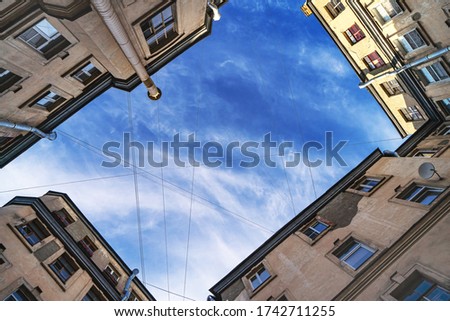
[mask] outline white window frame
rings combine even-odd
[[[441,81],[447,79],[449,79],[449,75],[444,67],[441,62],[438,61],[434,63],[424,67],[420,69],[420,70],[429,83],[433,83]],[[438,70],[439,68],[441,73],[443,72],[446,76],[443,77],[439,75]]]
[[[381,3],[375,6],[374,8],[379,14],[385,23],[390,21],[395,17],[402,13],[403,13],[403,9],[398,5],[397,1],[393,0],[386,0]],[[388,12],[388,11],[392,11],[392,15]]]
[[[406,52],[409,53],[427,46],[426,42],[422,36],[416,28],[400,36],[399,36],[398,40]]]
[[[372,258],[376,251],[376,249],[374,249],[357,240],[352,238],[351,242],[357,244],[357,246],[350,251],[344,255],[340,256],[337,256],[338,258],[341,262],[355,271],[359,269],[362,266],[369,260]],[[348,263],[347,260],[355,254],[361,248],[365,249],[366,250],[372,254],[362,263],[362,264],[357,267],[355,267]],[[349,246],[345,243],[340,246]]]
[[[45,18],[44,18],[23,32],[19,35],[19,39],[20,39],[28,45],[33,48],[42,53],[43,53],[41,49],[48,45],[51,41],[57,38],[61,35],[55,27]],[[46,41],[37,47],[31,43],[30,44],[31,39],[33,39],[37,36],[39,36],[45,39]],[[52,29],[52,34],[48,34],[43,30],[43,26],[38,26],[43,22],[44,22],[48,24],[53,30]],[[28,39],[24,39],[23,35],[31,29],[33,29],[36,33],[35,35]]]
[[[427,206],[433,203],[445,190],[445,189],[440,187],[430,186],[422,184],[413,184],[413,186],[408,188],[406,192],[399,195],[398,198],[408,201],[413,202]],[[422,203],[423,198],[429,195],[429,193],[435,193],[433,192],[438,192],[438,193],[434,199],[428,204],[426,204]]]
[[[267,268],[263,265],[259,265],[256,271],[256,272],[248,276],[248,279],[252,288],[253,292],[254,291],[258,289],[266,282],[271,278],[271,275]],[[268,275],[268,277],[264,279],[261,276],[265,271]],[[259,284],[258,284],[255,286],[252,281],[252,279],[253,279],[257,280]]]

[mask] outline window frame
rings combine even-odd
[[[84,238],[80,239],[77,243],[80,248],[84,254],[85,254],[89,257],[92,257],[94,253],[98,250],[98,248],[95,244],[94,241],[89,238],[89,236],[85,236]]]
[[[28,288],[25,284],[21,284],[21,285],[3,299],[3,301],[36,301],[38,300]],[[12,300],[7,300],[12,297]]]
[[[169,46],[176,39],[180,36],[178,29],[176,2],[172,1],[157,9],[159,10],[154,10],[142,18],[138,19],[138,22],[134,23],[134,28],[138,38],[142,39],[143,48],[145,48],[146,58],[148,59],[157,54]],[[155,29],[153,19],[158,17],[161,17],[161,28]],[[164,37],[160,37],[159,39],[164,39],[158,44],[158,40],[150,42],[148,41],[162,32],[164,33]],[[164,19],[164,11],[168,9],[170,7],[171,15],[171,19]],[[145,33],[150,30],[150,34],[148,38]],[[167,29],[168,26],[173,26],[169,29]]]
[[[51,236],[51,234],[44,224],[37,218],[34,218],[22,223],[15,226],[15,230],[21,237],[30,248],[34,248],[40,244],[45,240]],[[22,228],[26,226],[31,230],[31,233],[27,232]]]
[[[447,197],[450,191],[449,187],[444,185],[443,183],[438,181],[436,182],[432,182],[429,180],[415,180],[413,179],[402,187],[402,188],[389,199],[389,202],[393,202],[402,205],[419,208],[424,210],[428,209],[432,206],[440,199]],[[428,205],[423,204],[419,202],[411,201],[404,198],[406,194],[407,196],[414,188],[414,187],[419,185],[422,186],[428,186],[432,188],[442,189],[442,192]]]
[[[389,80],[379,84],[389,97],[390,97],[405,93],[405,91],[403,87],[399,81],[396,78]]]
[[[417,106],[413,105],[411,106],[407,106],[403,108],[398,109],[399,112],[406,122],[422,121],[426,119],[424,115]]]
[[[4,75],[6,72],[6,75],[11,74],[7,77],[6,77],[4,81],[0,83],[0,96],[4,95],[5,94],[10,91],[16,92],[19,89],[14,89],[14,87],[18,87],[18,84],[22,82],[25,78],[21,76],[16,74],[16,72],[10,70],[5,67],[0,67],[0,71],[1,77],[2,77],[6,76]],[[5,71],[1,72],[1,70],[2,69]]]
[[[366,173],[366,174],[357,179],[346,191],[352,193],[361,195],[366,197],[370,196],[374,193],[393,176],[391,175],[383,175]],[[363,188],[368,184],[363,184],[368,180],[378,181],[378,183],[373,186],[368,191],[364,191]]]
[[[46,16],[42,17],[27,28],[21,31],[16,38],[17,39],[33,50],[38,53],[47,60],[49,60],[53,58],[71,46],[71,42],[64,37],[58,29],[49,20]],[[47,24],[53,28],[55,32],[51,35],[47,34],[43,29],[42,26],[38,26],[45,20]],[[31,43],[31,39],[33,39],[37,36],[41,37],[44,41],[38,45]],[[34,35],[27,39],[24,38],[34,31]]]
[[[309,244],[312,245],[319,241],[323,236],[335,226],[335,224],[319,216],[316,216],[309,222],[304,226],[294,233]],[[321,231],[315,229],[316,224],[321,224],[327,226]],[[312,235],[317,234],[313,238],[309,232],[311,230]]]
[[[433,135],[436,136],[449,136],[450,134],[450,124],[444,124],[440,126]]]
[[[363,31],[359,26],[357,23],[355,23],[352,25],[344,31],[344,34],[350,43],[353,45],[364,39],[366,37],[364,32]]]
[[[450,79],[450,75],[446,68],[444,64],[441,60],[437,60],[432,63],[422,67],[423,68],[419,68],[419,71],[424,78],[427,85],[439,83]],[[443,72],[446,76],[441,77],[438,72]]]
[[[363,57],[363,59],[362,59],[364,63],[370,71],[373,71],[381,68],[385,66],[386,66],[386,64],[383,59],[378,53],[376,50],[371,53]]]
[[[329,0],[327,4],[324,7],[325,10],[329,15],[332,20],[336,18],[338,16],[344,11],[346,7],[344,5],[341,0]]]
[[[73,258],[66,252],[62,252],[62,253],[54,259],[48,264],[48,268],[52,273],[62,284],[67,285],[69,284],[69,282],[80,269],[80,268]],[[60,266],[56,266],[58,263]],[[64,274],[67,273],[67,275]]]
[[[115,267],[110,263],[109,262],[103,270],[103,274],[109,282],[111,284],[114,286],[116,286],[118,285],[121,278],[121,275]],[[106,271],[109,269],[111,271]],[[113,276],[116,275],[117,275],[117,277]]]
[[[58,223],[58,224],[64,228],[72,224],[76,221],[65,208],[62,208],[62,209],[55,211],[51,212],[52,216]],[[61,213],[65,214],[64,215],[64,217],[62,217]]]
[[[381,251],[381,247],[373,242],[365,239],[354,233],[349,234],[351,235],[346,236],[343,240],[339,240],[334,243],[334,247],[325,255],[328,259],[338,266],[351,276],[354,277],[359,273],[379,255]],[[359,248],[363,248],[367,250],[372,253],[364,261],[355,268],[353,267],[347,262],[340,258],[345,252],[347,249],[351,248],[352,243],[357,243],[361,245],[357,249],[352,251],[345,256],[345,260],[349,259],[353,255],[354,255]]]
[[[105,297],[102,293],[96,286],[92,285],[86,293],[81,297],[80,301],[107,301]],[[86,297],[91,293],[99,300],[86,300]]]
[[[244,285],[244,286],[250,297],[250,298],[255,296],[257,294],[263,289],[275,278],[276,278],[276,275],[266,260],[263,260],[263,261],[257,264],[244,276],[241,279]],[[269,277],[267,278],[255,288],[251,282],[251,278],[257,274],[263,267],[265,270],[269,275]]]
[[[407,295],[411,288],[411,282],[417,281],[417,279],[421,277],[429,280],[434,283],[438,285],[445,290],[450,292],[450,278],[435,271],[429,268],[418,263],[416,263],[404,274],[398,271],[395,272],[391,277],[391,283],[386,290],[380,297],[383,301],[400,301],[399,297]]]
[[[386,0],[379,3],[375,4],[373,8],[376,12],[378,17],[378,19],[381,25],[388,23],[398,16],[404,12],[404,10],[396,0]],[[386,4],[389,4],[390,8],[386,8]],[[391,9],[392,9],[394,13],[392,16],[390,12],[392,10]]]
[[[450,116],[450,97],[446,98],[445,98],[437,100],[436,103],[438,104],[439,108],[444,115],[446,116]]]
[[[425,39],[419,31],[417,27],[403,34],[398,37],[398,40],[405,52],[408,54],[413,52],[424,48],[428,46],[426,39]],[[410,41],[415,42],[415,40],[410,34],[415,33],[417,37],[422,43],[423,44],[414,48],[413,46],[412,46]],[[413,43],[413,45],[418,45],[414,43]]]

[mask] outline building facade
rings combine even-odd
[[[443,300],[450,300],[450,254],[448,246],[450,242],[450,122],[443,122],[431,129],[419,142],[412,140],[399,149],[397,154],[377,150],[318,199],[277,232],[214,286],[210,289],[216,300]],[[413,135],[423,134],[424,126]],[[431,163],[437,173],[431,171]]]
[[[302,10],[308,15],[312,13],[319,21],[351,64],[361,81],[360,87],[366,87],[379,103],[393,123],[402,137],[412,134],[426,122],[429,116],[445,118],[450,115],[450,67],[449,63],[450,55],[450,3],[446,0],[429,1],[405,0],[307,0]]]
[[[212,20],[218,18],[217,9],[226,1],[222,0],[90,0],[25,0],[27,1],[0,1],[0,167],[4,166],[43,137],[54,139],[49,133],[55,128],[94,98],[112,86],[129,91],[142,82],[148,89],[150,98],[159,99],[161,92],[149,77],[184,51],[211,33]]]
[[[41,197],[16,197],[0,209],[0,300],[16,300],[75,301],[82,300],[87,301],[156,300],[136,276],[137,270],[131,270],[110,246],[80,211],[66,194],[55,192],[49,192]]]

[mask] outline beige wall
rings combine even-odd
[[[450,259],[447,249],[450,226],[449,210],[450,196],[450,158],[448,136],[430,136],[417,146],[418,148],[444,146],[440,154],[432,158],[416,157],[383,157],[365,173],[369,176],[382,176],[386,178],[374,191],[367,195],[355,192],[350,189],[340,194],[316,214],[336,224],[334,228],[329,231],[314,243],[307,242],[300,231],[292,234],[266,256],[262,262],[271,275],[270,279],[253,292],[247,277],[255,273],[254,269],[222,293],[222,300],[262,300],[275,299],[284,294],[290,300],[329,300],[335,297],[367,267],[378,264],[377,259],[387,251],[397,245],[400,238],[413,227],[421,230],[418,222],[443,206],[448,207],[442,219],[431,221],[429,228],[424,228],[399,257],[392,258],[375,271],[379,274],[354,300],[379,300],[394,283],[391,278],[394,273],[405,276],[418,264],[433,272],[450,278]],[[355,272],[342,267],[331,252],[350,235],[377,250],[373,257]],[[420,183],[447,188],[432,205],[428,206],[395,198],[412,182]],[[425,162],[432,162],[443,179],[439,180],[436,175],[427,181],[418,175],[418,167]]]
[[[50,16],[39,9],[36,13],[30,13],[25,19],[16,21],[7,32],[7,37],[0,41],[0,67],[10,70],[24,79],[18,84],[23,87],[17,92],[9,91],[2,95],[0,101],[0,119],[36,127],[48,118],[52,112],[40,109],[29,107],[32,100],[36,99],[49,88],[68,101],[80,95],[86,87],[68,74],[89,59],[102,73],[109,72],[116,78],[125,80],[134,75],[134,70],[95,10],[90,11],[74,21],[55,18]],[[164,54],[164,51],[151,55],[139,25],[143,21],[149,18],[168,2],[160,0],[136,0],[134,1],[112,1],[116,11],[144,65],[148,65]],[[38,22],[45,17],[71,44],[65,51],[69,54],[63,58],[56,56],[47,60],[39,53],[16,37],[24,31]],[[176,24],[179,35],[175,42],[181,41],[205,24],[206,6],[206,1],[187,0],[176,2]],[[15,130],[0,128],[0,136],[14,137],[22,133]],[[13,19],[14,12],[6,19]],[[63,103],[58,109],[65,107]]]
[[[65,252],[63,243],[53,234],[31,247],[14,227],[39,217],[30,206],[9,205],[0,209],[0,241],[5,247],[3,255],[9,263],[7,267],[0,269],[0,300],[7,296],[19,286],[21,282],[25,282],[31,289],[39,287],[42,292],[39,297],[43,300],[81,300],[94,284],[90,275],[80,267],[64,285],[58,278],[47,266]],[[96,237],[92,231],[79,219],[77,215],[65,202],[61,197],[48,195],[44,195],[41,199],[50,212],[57,211],[64,208],[75,221],[65,228],[76,243],[87,235],[98,249],[94,253],[91,259],[101,272],[109,264],[113,266],[121,276],[116,288],[122,294],[128,276],[126,272]],[[146,295],[132,283],[132,291],[142,300],[147,300]],[[42,261],[41,254],[47,257]]]

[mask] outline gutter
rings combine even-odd
[[[1,127],[18,130],[21,131],[25,131],[30,132],[41,138],[45,138],[50,140],[51,141],[56,140],[57,136],[56,132],[52,132],[46,133],[34,127],[27,125],[14,123],[6,121],[0,121],[0,127]]]
[[[118,44],[136,73],[147,89],[148,93],[148,97],[152,100],[158,100],[162,94],[160,89],[155,84],[148,74],[144,66],[139,57],[137,52],[128,36],[124,27],[121,23],[118,16],[113,7],[110,0],[91,0],[91,2]]]

